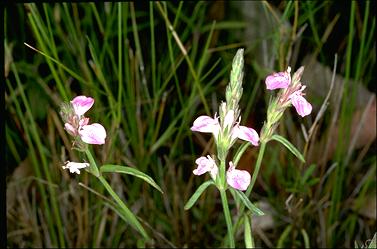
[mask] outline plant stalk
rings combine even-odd
[[[230,244],[230,248],[235,248],[235,245],[233,233],[232,222],[229,209],[226,193],[226,190],[222,188],[219,189],[220,192],[223,208],[226,222],[227,226],[228,235]]]

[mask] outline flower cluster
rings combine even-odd
[[[106,131],[102,125],[98,123],[89,124],[89,118],[82,116],[94,105],[94,99],[90,97],[82,96],[76,96],[71,102],[70,100],[70,105],[63,105],[62,108],[61,114],[65,123],[64,127],[68,133],[76,138],[79,137],[84,142],[88,144],[104,144],[106,136]]]
[[[291,78],[291,69],[289,66],[285,72],[274,73],[267,76],[265,81],[266,87],[269,90],[281,89],[277,96],[269,105],[267,113],[267,122],[262,130],[261,135],[261,141],[268,141],[271,137],[281,118],[286,108],[292,105],[294,106],[298,114],[302,117],[306,116],[310,114],[312,110],[312,105],[302,96],[306,95],[303,92],[306,86],[301,83],[301,78],[304,68],[305,67],[300,67],[294,74]]]
[[[225,163],[228,152],[237,139],[237,138],[248,142],[255,146],[259,146],[259,135],[254,129],[240,125],[241,117],[238,103],[242,95],[243,62],[243,49],[239,49],[233,61],[230,82],[226,89],[226,102],[221,102],[219,109],[219,117],[216,113],[214,118],[204,115],[198,117],[193,123],[191,130],[194,131],[213,134],[217,148],[217,155],[220,162],[220,167],[218,167],[214,158],[208,155],[207,157],[201,157],[196,160],[197,168],[192,172],[196,175],[201,175],[209,171],[213,180],[221,186],[226,188],[226,183],[232,187],[241,191],[245,191],[249,185],[251,177],[248,171],[235,169],[236,166],[230,160],[228,170],[225,169]]]
[[[228,184],[232,187],[239,190],[244,191],[246,190],[250,183],[251,177],[248,171],[244,170],[237,170],[234,165],[232,161],[230,161],[226,176]],[[203,156],[195,160],[196,165],[197,163],[197,168],[192,172],[196,175],[201,175],[207,172],[209,172],[213,180],[216,180],[218,173],[218,168],[215,161],[211,156],[207,155],[207,157]]]
[[[106,137],[106,130],[101,124],[97,123],[89,124],[89,118],[83,115],[92,107],[94,103],[94,99],[90,97],[82,96],[78,96],[68,103],[64,103],[62,104],[60,113],[64,122],[65,122],[64,127],[67,132],[75,138],[75,148],[81,151],[87,151],[87,144],[104,144]],[[69,169],[70,173],[75,173],[80,174],[80,169],[87,168],[89,167],[89,172],[91,172],[91,168],[95,175],[98,176],[98,169],[94,166],[90,167],[92,166],[88,163],[84,163],[74,162],[67,161],[65,165],[61,167],[64,169]]]
[[[207,133],[212,133],[214,136],[217,144],[222,133],[230,133],[230,140],[227,144],[229,148],[235,141],[238,138],[249,142],[255,146],[257,146],[259,142],[259,135],[254,129],[244,126],[239,125],[239,122],[234,122],[234,111],[230,109],[225,116],[223,126],[221,126],[218,120],[218,117],[213,118],[204,115],[199,117],[195,120],[190,130]],[[227,172],[227,183],[234,188],[245,191],[250,183],[251,178],[249,172],[244,170],[237,170],[230,160]],[[212,177],[215,181],[218,172],[218,168],[215,161],[212,157],[208,156],[206,157],[201,157],[196,160],[197,168],[192,172],[196,175],[201,175],[209,171]]]
[[[212,133],[216,141],[218,141],[219,132],[225,133],[228,129],[231,139],[231,144],[237,138],[247,141],[251,142],[255,146],[257,146],[259,141],[259,136],[257,132],[253,129],[248,127],[239,125],[239,121],[234,123],[234,110],[229,110],[225,116],[223,128],[221,126],[218,119],[216,113],[214,118],[204,115],[199,117],[195,120],[190,130],[195,131],[206,133]]]
[[[265,81],[268,90],[281,89],[285,89],[280,96],[279,101],[279,105],[284,106],[289,105],[290,102],[295,108],[298,114],[303,117],[310,114],[312,110],[312,105],[302,96],[306,95],[302,91],[307,87],[304,85],[302,85],[300,81],[303,70],[303,67],[299,68],[294,75],[292,80],[290,73],[291,69],[289,66],[286,71],[282,72],[274,73],[268,76]]]

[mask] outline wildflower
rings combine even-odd
[[[226,178],[227,176],[227,183],[232,187],[239,190],[244,191],[246,190],[250,183],[251,177],[248,171],[244,170],[239,170],[235,169],[235,166],[234,166],[232,161],[230,161],[229,164],[229,169],[228,167]]]
[[[94,98],[88,97],[82,95],[75,97],[71,102],[70,100],[70,105],[63,104],[61,110],[61,115],[65,123],[64,126],[65,130],[71,135],[75,137],[80,137],[83,142],[89,144],[104,144],[106,136],[106,130],[101,124],[95,123],[89,125],[89,118],[82,116],[94,105]]]
[[[259,137],[257,132],[253,129],[248,127],[239,125],[239,122],[236,122],[232,128],[231,125],[235,122],[233,122],[231,114],[226,114],[224,121],[224,126],[223,130],[231,127],[230,133],[233,140],[237,138],[247,141],[251,142],[253,145],[257,146],[259,141]],[[217,117],[213,118],[204,115],[199,117],[194,121],[193,125],[190,129],[193,131],[196,131],[206,133],[212,133],[216,139],[221,128]]]
[[[205,115],[201,116],[200,116],[194,121],[193,125],[190,129],[193,131],[196,131],[206,133],[213,133],[214,137],[217,138],[218,133],[220,129],[220,126],[218,120],[218,116],[217,118],[215,113],[215,119]]]
[[[80,127],[78,131],[79,134],[83,142],[90,144],[104,144],[105,142],[106,135],[106,131],[102,125],[97,123],[94,123],[90,125],[85,125]]]
[[[207,157],[205,157],[203,156],[197,159],[196,159],[195,163],[197,164],[197,167],[194,171],[193,169],[193,174],[197,175],[201,175],[207,172],[210,172],[211,177],[215,180],[218,173],[218,168],[215,161],[214,160],[211,156],[207,155]]]
[[[94,103],[94,99],[90,97],[82,96],[77,96],[71,101],[70,101],[73,106],[76,115],[80,116],[84,114],[86,112],[92,107]]]
[[[254,146],[258,146],[259,142],[259,136],[257,132],[253,129],[245,126],[243,126],[236,124],[233,129],[233,131],[232,136],[235,137],[239,138],[239,139],[251,142]]]
[[[305,88],[305,86],[303,86],[302,89],[299,90],[290,95],[291,102],[292,104],[295,108],[298,114],[303,117],[310,114],[312,110],[312,107],[310,103],[303,97],[302,96],[302,90],[306,89]]]
[[[77,135],[77,129],[69,123],[65,123],[64,129],[65,127],[65,129],[70,135],[75,136]]]
[[[289,66],[286,71],[272,74],[266,77],[265,84],[266,82],[266,88],[270,90],[282,88],[285,89],[280,96],[279,100],[280,106],[287,106],[291,104],[294,106],[298,114],[303,117],[310,114],[312,110],[312,105],[302,96],[304,95],[303,90],[307,87],[301,84],[300,80],[303,71],[303,67],[301,67],[297,70],[293,76],[293,81],[290,75],[291,68]]]
[[[69,169],[70,173],[75,173],[80,174],[80,169],[82,169],[88,167],[89,167],[89,163],[83,163],[73,162],[67,161],[65,165],[61,167],[64,169]]]
[[[291,78],[290,73],[291,69],[289,66],[285,72],[272,73],[274,74],[267,76],[265,82],[268,90],[280,89],[281,88],[286,88],[290,85],[291,81]]]
[[[229,167],[226,174],[227,182],[230,186],[234,188],[242,191],[246,190],[250,183],[251,177],[248,171],[244,170],[237,170],[234,165],[232,161],[229,162]],[[215,180],[218,173],[218,168],[215,161],[211,156],[207,155],[207,157],[203,156],[196,159],[195,163],[197,164],[197,168],[193,170],[193,174],[197,175],[201,175],[207,172],[209,172],[213,180]]]

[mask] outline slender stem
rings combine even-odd
[[[100,175],[97,165],[90,151],[88,150],[90,149],[86,149],[85,152],[88,158],[90,165],[89,169],[90,173],[91,173],[97,177],[101,176]]]
[[[256,164],[252,177],[251,182],[246,192],[246,196],[249,196],[254,185],[258,174],[259,172],[262,160],[265,150],[266,142],[262,141],[261,144],[257,160]]]
[[[109,183],[104,179],[102,175],[101,174],[98,178],[109,193],[120,207],[126,214],[128,218],[132,218],[132,220],[128,222],[132,225],[134,225],[137,230],[142,234],[144,238],[149,240],[149,237],[138,221],[134,215],[128,208],[124,203],[114,191],[111,187]]]
[[[226,175],[225,170],[226,172],[225,159],[223,158],[219,158],[220,160],[220,188],[225,189],[226,189]]]
[[[136,217],[128,208],[125,204],[115,192],[110,185],[105,179],[99,172],[98,168],[94,159],[88,148],[85,152],[87,156],[90,163],[90,169],[89,167],[90,172],[94,174],[100,181],[109,193],[119,206],[122,211],[130,224],[143,235],[144,238],[148,240],[150,239],[146,232]]]
[[[265,151],[265,147],[267,142],[263,141],[261,143],[259,152],[256,164],[255,170],[254,170],[250,185],[249,186],[246,192],[246,196],[249,196],[255,183],[257,176],[259,172],[263,156]],[[238,218],[236,223],[235,228],[237,228],[238,227],[241,220],[241,218],[243,215],[245,206],[243,205],[241,205],[239,212]],[[233,235],[235,233],[236,229],[233,231]]]
[[[224,213],[227,226],[228,235],[230,243],[230,248],[235,248],[235,244],[233,234],[232,222],[229,209],[227,198],[225,190],[225,189],[220,188],[222,189],[219,189],[221,197]]]

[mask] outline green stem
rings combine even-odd
[[[97,177],[109,193],[119,206],[122,212],[129,223],[130,224],[137,230],[141,233],[146,240],[150,239],[146,232],[136,217],[128,208],[120,198],[114,191],[110,185],[105,179],[99,172],[97,165],[89,149],[88,148],[85,152],[87,156],[90,163],[90,166],[89,171]]]
[[[266,143],[267,142],[261,142],[261,144],[257,160],[256,164],[252,177],[251,182],[246,192],[246,196],[249,196],[255,183],[257,176],[259,172],[263,156],[265,151]]]
[[[102,175],[101,174],[98,178],[100,181],[104,186],[109,193],[120,207],[128,218],[133,220],[130,220],[129,222],[130,224],[135,226],[136,229],[142,234],[145,239],[149,240],[149,237],[139,222],[135,216],[128,208],[124,203],[114,191],[111,187],[109,183],[104,179]]]
[[[85,152],[88,158],[90,164],[89,169],[90,173],[91,173],[97,177],[97,179],[100,175],[97,165],[90,151],[88,150],[90,149],[86,149]]]
[[[232,222],[229,209],[227,198],[225,190],[221,188],[220,191],[221,198],[224,211],[225,219],[227,224],[227,228],[230,245],[230,248],[235,248],[235,244],[233,234]]]
[[[260,145],[260,148],[257,160],[255,169],[252,176],[251,182],[246,192],[246,196],[249,196],[255,183],[256,179],[260,169],[261,164],[265,150],[266,144],[268,142],[262,141]],[[233,234],[236,232],[236,228],[238,227],[244,212],[245,206],[243,205],[241,205],[239,212],[238,218],[235,227],[235,231],[234,229]]]
[[[225,189],[226,189],[227,186],[226,181],[226,172],[225,174],[226,169],[225,162],[225,158],[219,158],[220,160],[220,187],[218,188]]]

